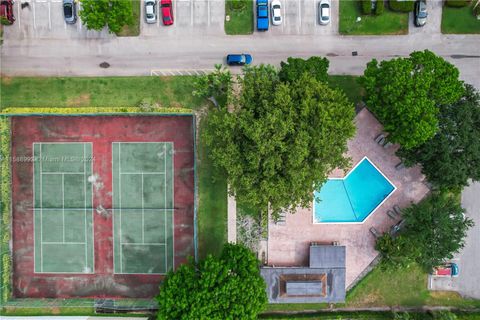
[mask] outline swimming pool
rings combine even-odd
[[[314,194],[315,199],[320,199],[320,201],[314,200],[314,212],[313,217],[314,223],[362,223],[372,213],[394,192],[396,188],[375,166],[366,156],[343,178],[331,178],[318,190]]]

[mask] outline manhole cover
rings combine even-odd
[[[102,68],[109,68],[110,66],[111,65],[107,62],[103,62],[98,65]]]

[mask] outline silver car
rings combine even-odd
[[[145,0],[145,17],[146,23],[147,23],[151,24],[156,23],[157,19],[156,0]]]
[[[425,1],[417,1],[415,5],[414,16],[414,22],[415,26],[420,27],[424,26],[426,23],[428,14],[427,11],[427,6]]]
[[[330,0],[321,0],[318,5],[318,16],[319,24],[324,25],[326,25],[330,23],[331,8],[331,5]]]
[[[74,0],[63,0],[63,5],[64,19],[67,24],[75,24],[77,20],[76,4]]]

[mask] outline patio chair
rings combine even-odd
[[[402,212],[401,208],[397,205],[395,205],[394,204],[393,209],[396,215],[397,214],[399,216],[401,216]]]
[[[384,141],[385,139],[385,137],[383,133],[381,133],[373,140],[377,143],[380,144],[381,139],[382,140]]]
[[[393,145],[392,143],[387,141],[383,146],[385,148],[387,148]]]
[[[397,216],[394,211],[390,210],[387,210],[386,213],[390,218],[394,220],[397,219]]]
[[[375,238],[377,238],[381,237],[381,235],[375,227],[371,227],[369,230]]]
[[[397,170],[401,170],[401,169],[405,168],[405,166],[403,162],[399,162],[395,167]]]

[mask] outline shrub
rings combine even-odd
[[[10,183],[11,179],[10,162],[10,122],[9,118],[1,118],[0,121],[0,205],[1,214],[0,225],[0,232],[1,236],[0,243],[0,250],[1,264],[0,269],[1,273],[0,284],[1,290],[0,303],[8,300],[10,296],[11,263],[10,250],[10,221],[11,223],[10,214]]]
[[[374,15],[381,15],[384,11],[384,7],[385,5],[383,0],[377,0],[377,1],[374,13],[376,14]]]
[[[372,10],[372,1],[370,0],[362,0],[361,3],[361,8],[362,14],[367,15],[371,14]]]
[[[446,0],[445,3],[448,7],[462,7],[466,6],[471,2],[468,0]]]
[[[244,9],[249,2],[250,1],[240,0],[226,0],[230,2],[230,7],[234,10],[240,11]]]
[[[404,1],[394,0],[389,0],[389,5],[391,10],[401,12],[410,12],[414,10],[414,5],[415,1],[408,0]]]

